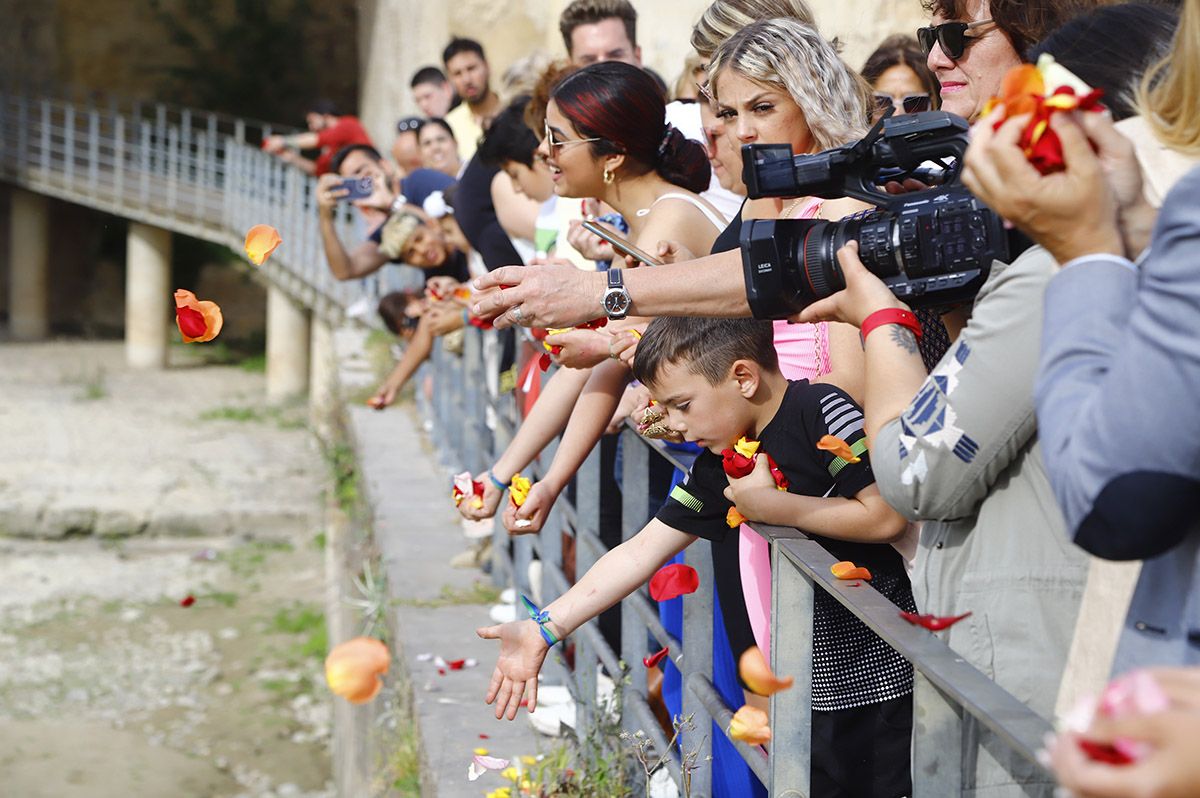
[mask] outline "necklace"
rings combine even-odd
[[[801,197],[796,199],[781,212],[780,218],[786,219],[791,217],[791,215],[805,198]]]

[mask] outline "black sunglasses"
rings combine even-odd
[[[927,57],[937,43],[941,48],[943,53],[952,60],[957,60],[962,57],[967,47],[980,37],[976,36],[967,36],[965,32],[984,25],[995,24],[991,18],[970,23],[962,22],[948,22],[938,25],[919,28],[917,32],[918,39]]]
[[[931,99],[929,93],[921,93],[907,94],[902,97],[896,97],[883,93],[874,93],[874,100],[877,112],[881,113],[892,107],[896,108],[897,113],[911,114],[927,111],[931,108]]]

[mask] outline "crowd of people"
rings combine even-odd
[[[328,266],[338,279],[357,279],[393,263],[422,270],[425,285],[383,298],[378,312],[407,345],[372,404],[387,407],[441,340],[453,352],[455,332],[470,324],[500,330],[500,391],[524,391],[522,423],[510,444],[476,480],[483,495],[458,507],[466,519],[500,518],[512,535],[537,533],[593,447],[602,452],[600,535],[611,549],[563,595],[523,619],[478,630],[501,647],[487,699],[500,719],[537,706],[538,674],[549,649],[636,589],[700,537],[710,544],[715,584],[714,684],[731,707],[769,705],[740,675],[737,662],[770,651],[770,553],[744,519],[803,530],[837,558],[870,569],[873,587],[903,610],[964,619],[939,634],[956,653],[1047,720],[1084,689],[1099,690],[1107,678],[1146,667],[1162,701],[1154,712],[1102,712],[1049,740],[1043,768],[1022,759],[984,728],[965,742],[930,724],[913,725],[913,668],[836,601],[817,590],[813,619],[812,795],[903,797],[945,750],[964,750],[964,789],[974,795],[1052,795],[1057,783],[1082,796],[1200,796],[1200,764],[1186,754],[1200,726],[1200,360],[1194,332],[1200,316],[1200,1],[1108,3],[1097,0],[924,0],[928,26],[886,38],[857,71],[822,32],[805,0],[714,0],[691,30],[692,54],[668,84],[642,64],[635,8],[626,0],[573,0],[559,18],[566,59],[530,55],[495,83],[481,44],[457,37],[410,81],[419,116],[400,119],[388,160],[354,119],[316,102],[305,133],[268,139],[263,148],[318,175],[317,198]],[[752,319],[740,241],[761,220],[838,220],[873,209],[863,200],[833,195],[747,198],[741,147],[772,144],[806,155],[852,144],[896,115],[939,110],[971,122],[971,145],[950,172],[1007,222],[1014,257],[993,263],[977,295],[948,307],[911,307],[861,261],[855,241],[836,251],[843,286],[783,319]],[[1061,142],[1062,164],[1042,171],[1029,162],[1029,117],[992,101],[1010,92],[1013,69],[1047,54],[1103,96],[1104,111],[1051,114],[1043,127]],[[688,473],[650,475],[651,521],[622,543],[615,435],[627,421],[694,461]],[[766,794],[724,737],[714,739],[714,795]],[[504,494],[557,435],[559,446],[519,505]],[[340,240],[333,209],[350,201],[371,232],[351,245]],[[680,713],[678,672],[666,661],[660,691],[669,714]],[[659,608],[667,630],[686,636],[677,600]],[[1132,762],[1097,755],[1132,739]],[[927,188],[910,177],[878,188],[895,193]],[[547,356],[559,366],[537,391],[539,363]],[[729,451],[738,443],[747,468],[731,471]],[[1104,560],[1138,562],[1141,570],[1106,569]],[[535,347],[510,332],[513,327],[534,328]]]

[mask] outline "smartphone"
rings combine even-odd
[[[368,177],[354,177],[344,178],[340,184],[340,188],[345,189],[348,193],[339,199],[344,201],[350,201],[364,199],[370,196],[373,192],[373,178]]]
[[[617,252],[629,256],[646,265],[662,265],[662,262],[639,249],[630,242],[592,220],[584,220],[582,224],[583,228],[610,243]]]

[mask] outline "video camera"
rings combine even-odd
[[[835,253],[849,241],[858,240],[860,258],[869,270],[882,279],[895,294],[914,308],[948,306],[973,298],[988,277],[993,260],[1008,261],[1011,248],[1001,218],[957,182],[968,142],[966,120],[942,111],[883,117],[860,142],[811,155],[793,155],[790,145],[744,145],[743,150],[743,178],[750,198],[811,196],[833,199],[849,196],[877,206],[875,210],[838,221],[785,219],[748,221],[743,226],[740,241],[749,304],[756,318],[784,318],[846,287]],[[914,178],[927,185],[940,179],[943,184],[914,192],[892,195],[880,189],[883,184]]]

